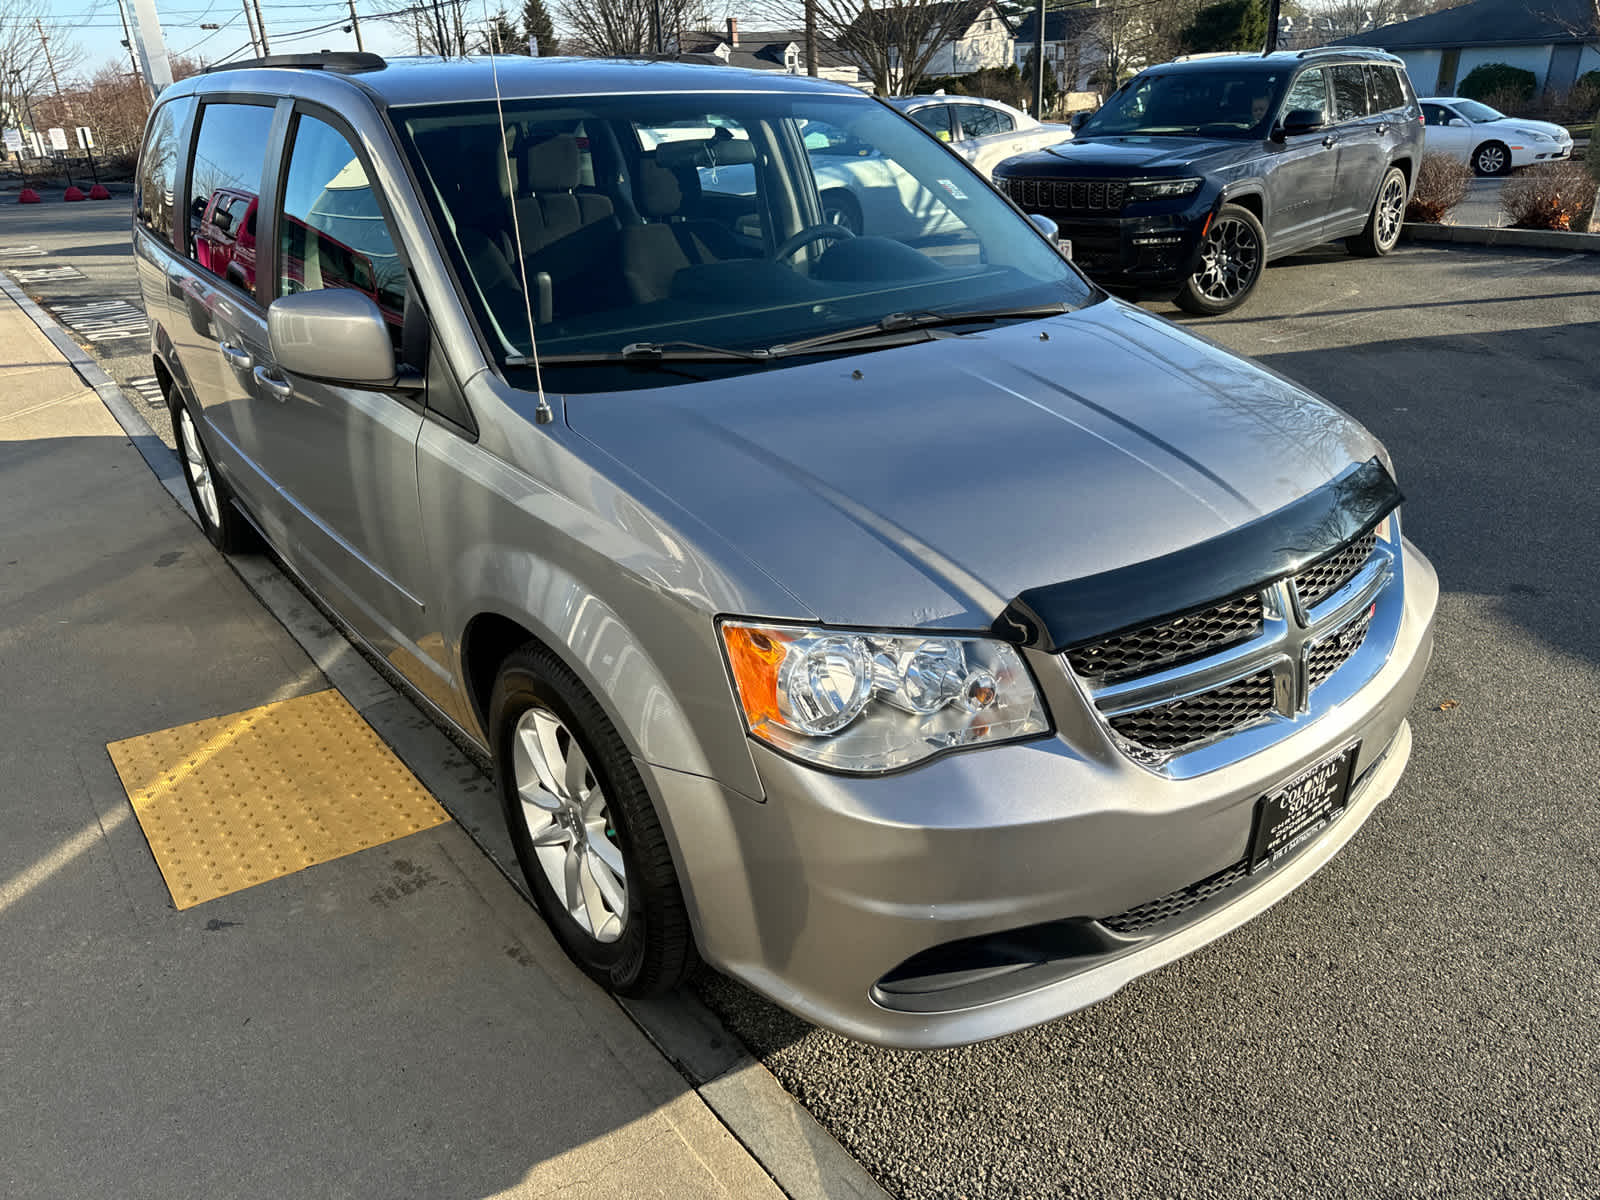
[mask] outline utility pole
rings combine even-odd
[[[816,0],[805,0],[804,9],[807,64],[807,74],[813,77],[819,76],[817,41]]]
[[[364,51],[364,47],[360,30],[359,21],[356,11],[354,0],[348,0],[348,5],[351,18],[351,23],[355,38],[358,51]]]
[[[1036,74],[1034,96],[1034,110],[1032,114],[1035,120],[1044,121],[1045,86],[1044,82],[1045,56],[1046,0],[1038,0],[1037,15],[1038,24],[1035,43],[1036,63]]]
[[[252,0],[255,11],[256,22],[259,33],[263,55],[270,55],[271,51],[266,29],[260,6],[259,0]]]
[[[44,33],[41,20],[36,18],[35,23],[51,76],[54,89],[58,100],[65,105],[65,101],[62,95],[58,77],[53,63],[53,59],[48,46],[49,37]]]
[[[134,46],[133,38],[129,28],[126,9],[123,0],[118,0],[119,11],[124,31],[123,45],[127,48],[135,81],[141,92],[146,97],[147,111],[150,98],[149,94],[144,85],[144,79],[140,72]]]
[[[250,0],[242,0],[242,6],[246,21],[253,55],[257,57],[261,55],[259,40],[257,36],[251,10]]]

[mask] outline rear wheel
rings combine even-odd
[[[220,551],[231,554],[251,549],[255,543],[255,532],[233,503],[231,492],[216,473],[213,463],[200,438],[198,427],[187,405],[179,398],[172,401],[173,424],[186,482],[202,529],[209,541]]]
[[[1403,223],[1406,203],[1406,182],[1404,174],[1398,167],[1390,167],[1382,180],[1367,223],[1361,234],[1346,240],[1350,252],[1367,257],[1376,257],[1388,254],[1398,242]]]
[[[1231,310],[1244,302],[1258,282],[1265,263],[1265,235],[1259,220],[1249,210],[1237,205],[1225,204],[1212,221],[1202,242],[1199,266],[1185,282],[1174,301],[1181,309],[1200,315],[1217,315]]]
[[[1509,150],[1502,142],[1490,141],[1477,148],[1472,157],[1472,162],[1475,172],[1482,176],[1497,176],[1506,173],[1510,167],[1511,158]]]
[[[858,237],[862,232],[862,218],[859,204],[846,189],[831,189],[822,193],[821,197],[824,219],[828,223],[842,226]]]
[[[544,647],[531,643],[510,656],[496,680],[489,713],[497,785],[511,838],[535,902],[566,952],[590,977],[623,996],[645,996],[669,990],[680,982],[696,958],[689,921],[667,842],[647,791],[622,740],[594,698],[571,671]]]

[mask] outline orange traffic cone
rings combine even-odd
[[[41,203],[42,199],[38,192],[31,188],[23,188],[20,193],[18,198],[18,202],[24,204],[34,204]]]
[[[75,186],[69,186],[64,193],[64,200],[69,202],[78,201],[82,201],[86,199],[86,195],[82,190]]]

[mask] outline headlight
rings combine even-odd
[[[721,628],[736,692],[750,733],[796,758],[839,771],[873,773],[905,767],[947,750],[1037,736],[1050,730],[1037,689],[1017,650],[1005,643],[981,638],[859,632],[725,621]]]
[[[1552,142],[1556,140],[1554,137],[1548,134],[1531,130],[1519,130],[1518,132],[1523,138],[1532,140],[1538,142]]]
[[[1186,197],[1193,194],[1199,189],[1203,181],[1199,178],[1183,178],[1175,179],[1136,180],[1129,183],[1126,195],[1127,203],[1161,199]]]

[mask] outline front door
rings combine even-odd
[[[417,643],[426,630],[427,562],[422,540],[415,449],[423,418],[421,398],[285,376],[267,352],[256,363],[263,400],[260,430],[263,459],[283,497],[291,525],[288,551],[298,569],[348,617],[362,635],[409,676],[414,674]],[[297,111],[288,133],[289,150],[272,227],[274,242],[272,296],[329,288],[354,289],[372,298],[387,321],[398,361],[407,295],[407,270],[363,162],[344,133],[321,116]]]
[[[994,168],[1002,161],[1027,149],[1026,143],[1016,130],[1014,118],[1001,110],[984,105],[959,103],[950,106],[960,129],[955,149],[986,177],[990,176]]]

